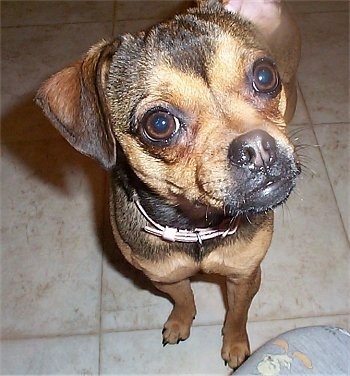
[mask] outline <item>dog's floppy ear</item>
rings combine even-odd
[[[104,168],[109,169],[116,164],[116,154],[115,139],[111,128],[109,112],[104,93],[110,64],[118,45],[117,41],[109,42],[103,41],[92,47],[82,60],[66,68],[50,77],[39,89],[35,98],[36,103],[41,107],[46,115],[63,136],[67,139],[72,146],[82,153],[91,157],[101,163]]]

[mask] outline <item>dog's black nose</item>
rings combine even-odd
[[[276,143],[273,137],[263,130],[254,130],[239,136],[231,142],[228,152],[229,159],[232,164],[238,167],[246,167],[252,170],[266,169],[272,165],[276,158]]]

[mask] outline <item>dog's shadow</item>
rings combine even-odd
[[[75,151],[59,134],[45,117],[41,110],[33,101],[34,92],[24,98],[1,117],[1,130],[3,149],[3,153],[10,162],[4,162],[23,170],[25,175],[36,181],[40,191],[40,184],[49,186],[49,188],[68,196],[74,193],[70,183],[72,176],[72,172],[83,173],[84,177],[83,182],[88,184],[92,200],[95,229],[100,245],[100,249],[108,263],[119,273],[131,281],[140,289],[147,290],[153,294],[169,298],[157,290],[141,271],[137,270],[128,263],[121,254],[114,241],[109,219],[108,200],[108,175],[97,163]],[[220,285],[225,306],[227,307],[225,282],[223,278],[213,275],[198,274],[191,280]],[[40,198],[33,192],[34,200]],[[15,202],[21,205],[20,201],[13,198]],[[25,186],[26,181],[20,180]],[[5,193],[11,196],[11,191]],[[72,214],[67,211],[67,216]],[[82,218],[76,218],[77,222]],[[37,219],[45,221],[44,216],[42,219]]]
[[[3,175],[3,179],[10,173],[9,169],[14,169],[14,173],[18,175],[17,179],[18,183],[23,185],[23,192],[30,186],[31,190],[27,192],[34,199],[40,199],[40,194],[36,192],[36,187],[40,192],[40,184],[45,185],[47,190],[52,189],[54,194],[58,192],[63,195],[72,196],[78,188],[73,183],[75,171],[83,176],[82,180],[86,180],[89,186],[87,190],[90,190],[94,206],[93,211],[95,224],[101,223],[101,203],[96,202],[106,188],[100,184],[105,184],[105,173],[92,161],[75,151],[59,134],[45,117],[40,108],[35,104],[33,99],[35,95],[34,91],[23,98],[5,113],[1,116],[1,137],[3,156],[6,171]],[[3,180],[2,188],[11,189]],[[21,205],[20,199],[13,197],[15,202]],[[11,191],[5,194],[11,196]],[[99,237],[101,232],[99,228]]]

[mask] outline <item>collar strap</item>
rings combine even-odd
[[[184,230],[166,226],[162,226],[149,217],[139,200],[136,198],[134,202],[139,211],[150,224],[144,227],[144,230],[148,233],[159,237],[166,241],[175,242],[195,243],[197,242],[202,246],[203,241],[219,237],[224,238],[227,236],[232,235],[236,233],[240,222],[240,216],[226,222],[225,221],[226,227],[222,223],[219,227],[197,228],[193,230]]]

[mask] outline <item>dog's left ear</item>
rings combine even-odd
[[[109,111],[104,94],[108,76],[109,67],[113,56],[118,46],[118,41],[109,42],[104,41],[92,47],[82,60],[66,68],[49,78],[40,88],[35,98],[36,101],[53,124],[72,146],[82,153],[91,157],[101,163],[104,168],[109,169],[116,164],[116,152],[115,139],[111,128]]]

